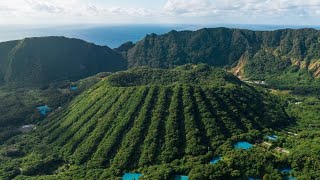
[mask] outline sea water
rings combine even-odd
[[[164,34],[173,30],[181,31],[184,30],[196,30],[204,27],[205,26],[185,25],[95,25],[97,26],[89,25],[85,25],[79,26],[76,25],[72,26],[63,26],[41,27],[30,27],[20,26],[4,27],[0,28],[0,42],[12,40],[22,39],[28,37],[60,36],[64,36],[70,38],[75,38],[84,40],[98,45],[107,46],[114,48],[118,47],[124,43],[131,41],[135,43],[141,40],[148,34],[154,33],[159,35]]]
[[[203,28],[212,28],[219,27],[236,28],[254,30],[272,30],[288,28],[296,29],[300,28],[304,28],[307,26],[283,26],[273,25],[231,24],[219,24],[197,25],[178,24],[176,25],[129,25],[81,25],[57,26],[39,26],[27,27],[22,25],[6,26],[0,26],[0,42],[12,40],[22,39],[28,37],[60,36],[64,36],[70,38],[76,38],[80,39],[100,45],[105,45],[111,48],[115,48],[126,42],[131,41],[135,43],[143,38],[148,34],[154,33],[160,35],[168,32],[172,30],[182,31],[183,30],[197,30]],[[312,26],[312,28],[320,29],[320,27]]]

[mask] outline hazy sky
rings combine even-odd
[[[39,25],[76,24],[85,24],[89,23],[98,24],[175,24],[216,24],[220,23],[233,24],[252,24],[309,25],[320,25],[320,0],[0,0],[0,25],[22,24]]]

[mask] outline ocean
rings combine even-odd
[[[213,25],[107,25],[103,26],[85,25],[63,26],[39,27],[13,26],[8,27],[6,26],[0,26],[0,42],[22,39],[28,37],[58,36],[63,36],[71,38],[76,38],[80,39],[100,45],[105,45],[111,48],[115,48],[126,42],[131,41],[135,43],[140,40],[148,34],[154,33],[160,35],[168,32],[172,30],[182,31],[183,30],[197,30],[203,28],[222,27],[237,28],[255,30],[272,30],[288,28],[298,29],[299,28],[311,28],[320,29],[320,27],[302,26],[292,26],[270,25],[250,25],[224,24],[217,24]]]

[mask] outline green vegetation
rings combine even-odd
[[[58,37],[36,38],[0,43],[0,179],[120,179],[124,172],[138,172],[143,174],[142,179],[171,179],[178,174],[188,175],[190,179],[240,179],[257,178],[266,180],[285,179],[290,175],[302,179],[317,179],[320,175],[320,145],[320,110],[319,89],[320,91],[319,31],[311,29],[292,30],[288,29],[268,32],[220,28],[195,31],[172,32],[159,36],[152,34],[136,44],[128,43],[114,50],[73,39]],[[261,86],[251,86],[241,81],[229,72],[214,66],[222,67],[247,80],[267,81]],[[41,117],[35,108],[44,104],[48,105],[54,109],[47,117]],[[248,150],[237,150],[232,146],[238,141],[247,141],[255,146]],[[37,130],[29,133],[23,133],[18,130],[18,126],[31,123],[37,125]],[[223,159],[214,165],[209,163],[212,158],[220,155]],[[281,173],[278,169],[290,167],[294,170],[289,174]],[[265,135],[277,134],[278,139],[274,141],[268,140]],[[108,71],[116,73],[103,73],[75,82],[80,79],[102,71]],[[70,86],[77,86],[77,91],[71,91]],[[121,72],[116,71],[127,69],[127,64],[130,70]],[[166,68],[170,69],[153,69],[149,67]]]
[[[76,81],[96,74],[100,72],[113,72],[126,69],[126,62],[119,54],[107,47],[99,46],[81,40],[73,39],[69,39],[62,37],[44,37],[42,38],[29,38],[18,41],[0,43],[0,83],[12,84],[16,86],[39,86],[41,87],[57,81],[67,80],[72,81]]]
[[[40,89],[38,88],[17,88],[8,86],[4,86],[0,87],[0,125],[1,123],[0,132],[0,145],[7,139],[15,135],[20,133],[17,127],[22,125],[36,123],[42,121],[44,117],[40,115],[36,108],[41,105],[47,104],[51,108],[57,111],[61,108],[67,108],[63,106],[75,97],[82,92],[86,90],[99,81],[99,79],[95,76],[94,76],[75,82],[64,81],[57,83],[52,83],[45,88]],[[72,91],[70,88],[71,84],[77,87],[77,91]]]
[[[294,95],[287,93],[282,93],[276,92],[277,95],[281,97],[287,101],[287,110],[288,114],[296,119],[296,123],[291,125],[285,130],[281,131],[280,135],[283,136],[273,145],[283,147],[290,150],[290,155],[288,156],[288,160],[294,169],[297,179],[317,179],[320,174],[319,168],[320,159],[319,154],[320,148],[319,144],[320,120],[320,116],[319,112],[320,108],[320,101],[319,96],[311,95]],[[296,133],[295,135],[291,133]]]
[[[272,31],[254,31],[237,29],[219,28],[203,29],[196,31],[181,31],[183,32],[172,31],[163,35],[159,35],[152,34],[147,36],[133,47],[128,50],[126,54],[129,67],[144,66],[166,68],[170,68],[189,63],[205,63],[210,65],[230,68],[236,75],[255,80],[265,80],[273,87],[284,89],[296,90],[296,92],[302,93],[317,92],[320,88],[320,83],[318,79],[320,70],[320,54],[318,50],[320,46],[320,31],[312,29],[302,29],[296,30],[288,29]]]
[[[21,40],[0,43],[0,125],[0,145],[7,139],[19,133],[18,127],[27,123],[36,123],[43,118],[37,112],[35,107],[46,104],[54,110],[63,106],[81,92],[89,88],[101,78],[107,77],[110,73],[99,73],[102,72],[113,72],[126,69],[126,63],[120,54],[107,47],[98,46],[81,40],[64,38],[65,37],[45,37],[41,38],[28,38]],[[77,91],[70,90],[71,85],[77,85]],[[95,77],[87,78],[98,73],[99,78]]]
[[[129,42],[113,50],[106,47],[97,46],[80,40],[57,37],[34,38],[0,43],[0,84],[9,83],[16,86],[39,86],[56,81],[65,80],[75,81],[101,72],[124,70],[131,67],[144,66],[160,68],[171,68],[190,63],[194,64],[205,63],[213,66],[226,67],[239,76],[255,80],[265,80],[273,88],[294,90],[298,93],[318,92],[320,88],[320,83],[318,78],[320,74],[319,31],[312,29],[301,29],[297,30],[287,29],[272,31],[254,31],[238,29],[218,28],[179,32],[173,31],[159,36],[154,34],[148,35],[142,40],[135,44]]]
[[[115,73],[110,77],[108,79],[108,83],[113,86],[124,87],[132,86],[151,85],[163,85],[186,84],[202,85],[223,86],[229,83],[240,85],[242,82],[237,78],[231,74],[221,69],[208,66],[209,65],[201,64],[197,65],[187,64],[188,65],[181,66],[174,69],[165,70],[163,69],[151,69],[146,67],[142,67],[134,68],[128,71],[126,71]]]
[[[305,70],[293,71],[292,73],[292,68],[278,76],[270,76],[267,80],[269,87],[274,88],[276,88],[282,90],[289,90],[293,91],[294,94],[305,95],[309,96],[308,95],[312,94],[316,95],[320,95],[320,79],[318,78],[314,79],[313,74]]]
[[[316,50],[319,46],[319,31],[312,29],[304,29],[294,30],[288,29],[272,31],[254,31],[237,29],[219,28],[203,29],[196,31],[181,31],[183,32],[172,31],[166,34],[158,36],[154,34],[149,35],[129,50],[128,54],[129,66],[146,65],[154,67],[169,67],[189,63],[207,63],[211,65],[217,65],[221,66],[228,65],[233,65],[239,61],[242,56],[246,55],[249,59],[270,56],[274,58],[281,58],[286,57],[290,59],[301,60],[316,60],[320,58],[320,53]],[[259,69],[255,72],[264,73],[263,69]]]
[[[29,38],[17,41],[12,41],[0,43],[0,125],[0,145],[7,139],[19,133],[17,126],[38,122],[42,118],[37,112],[35,107],[46,104],[55,110],[63,106],[78,94],[98,81],[97,77],[87,78],[98,73],[101,73],[97,76],[103,78],[109,74],[99,72],[113,72],[126,69],[126,63],[120,54],[107,47],[98,46],[81,40],[64,38],[65,37],[44,37],[40,38]],[[75,91],[70,91],[70,85],[75,84],[79,88]]]
[[[246,140],[250,142],[263,137],[263,132],[268,132],[270,128],[277,128],[284,127],[292,123],[282,107],[279,99],[268,93],[254,88],[240,81],[225,71],[201,64],[196,66],[187,65],[170,70],[139,68],[124,72],[116,73],[107,78],[102,80],[88,90],[78,96],[63,110],[52,114],[42,122],[34,133],[22,135],[12,139],[0,148],[1,158],[0,175],[1,179],[9,179],[13,177],[20,179],[28,178],[77,179],[114,179],[121,176],[125,172],[138,172],[143,173],[145,179],[170,179],[176,174],[188,174],[193,179],[205,179],[255,177],[261,177],[265,175],[282,175],[275,170],[287,159],[282,160],[271,153],[262,153],[264,149],[256,148],[248,152],[233,149],[232,144],[238,140]],[[215,166],[209,164],[210,159],[216,155],[221,155],[225,158],[221,163]],[[17,149],[23,154],[19,156],[8,156],[4,154],[10,149]],[[249,159],[245,162],[241,162],[242,159]]]

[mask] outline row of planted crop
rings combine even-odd
[[[116,118],[116,123],[112,124],[99,144],[91,159],[88,162],[88,167],[93,168],[99,168],[109,166],[116,152],[121,144],[120,144],[125,134],[131,127],[139,110],[145,101],[145,97],[148,93],[149,89],[145,87],[141,87],[133,93],[131,98],[129,99],[127,104],[123,107],[121,111]]]
[[[48,136],[48,139],[49,143],[53,142],[75,122],[80,118],[86,114],[88,110],[90,110],[92,106],[105,96],[108,91],[105,87],[102,86],[91,93],[90,94],[89,98],[84,98],[84,101],[80,101],[66,117],[60,117],[56,119],[58,125],[56,126],[52,126],[51,128],[55,128],[52,130],[48,129],[45,133],[46,134],[47,132]],[[58,121],[62,120],[61,121],[61,122]]]
[[[182,87],[179,85],[177,85],[173,87],[173,92],[169,108],[169,114],[167,120],[166,118],[165,127],[165,131],[164,142],[161,148],[161,152],[159,158],[160,161],[164,163],[170,162],[178,158],[183,154],[184,148],[184,138],[180,128],[182,125],[183,113],[183,109],[181,100],[182,96]]]
[[[116,97],[116,93],[118,89],[113,88],[109,89],[107,93],[101,98],[92,106],[87,110],[85,114],[79,118],[78,117],[77,121],[73,122],[72,126],[57,138],[54,143],[58,146],[64,145],[70,138],[84,126],[91,123],[90,120],[94,121],[97,117],[99,117],[103,115],[105,111],[103,111],[105,102],[107,102],[111,100],[111,97]]]
[[[135,90],[135,88],[132,88],[132,90],[126,91],[120,98],[105,115],[97,120],[98,122],[94,128],[94,129],[90,134],[77,148],[71,157],[72,160],[78,164],[81,164],[85,162],[90,159],[90,158],[93,152],[94,153],[99,144],[102,140],[105,134],[111,129],[112,125],[116,122],[118,114],[122,112],[124,110],[123,106],[127,104],[130,99],[132,94]]]
[[[230,112],[228,108],[228,104],[226,103],[227,99],[221,98],[221,96],[220,95],[224,93],[221,89],[218,89],[204,88],[205,95],[210,103],[211,104],[211,108],[213,111],[217,120],[223,124],[224,124],[225,128],[223,128],[227,130],[227,135],[230,136],[235,133],[241,133],[243,132],[243,128],[241,128],[241,123],[239,123],[237,119],[235,119],[232,113],[233,112]]]
[[[164,141],[165,127],[165,123],[168,113],[169,104],[170,100],[170,91],[168,87],[162,87],[164,88],[160,88],[159,93],[155,107],[152,113],[151,121],[150,125],[148,129],[148,132],[142,146],[141,155],[138,164],[139,167],[142,167],[146,165],[151,165],[157,163],[159,154],[160,154],[161,150],[161,145]]]
[[[71,155],[77,147],[82,142],[83,142],[97,126],[99,122],[99,120],[107,114],[113,105],[114,104],[118,101],[122,94],[125,94],[125,90],[121,88],[115,88],[115,90],[112,90],[110,94],[104,98],[105,99],[98,104],[102,108],[97,107],[95,108],[100,110],[97,112],[92,116],[87,117],[84,123],[79,123],[78,127],[74,128],[75,132],[69,133],[69,132],[66,134],[71,134],[69,135],[73,137],[65,141],[65,145],[62,149],[63,154],[66,155]],[[127,91],[131,91],[128,88]]]
[[[72,110],[74,110],[78,103],[85,100],[85,97],[87,97],[92,93],[98,89],[99,89],[103,88],[103,84],[100,82],[99,82],[92,87],[86,91],[82,93],[75,98],[69,103],[68,104],[62,112],[63,113],[55,113],[51,116],[45,119],[41,122],[42,127],[45,131],[49,127],[53,126],[53,124],[56,124],[64,119],[60,117],[66,117]],[[59,119],[60,121],[58,121]],[[58,118],[59,117],[61,118]]]
[[[227,88],[225,89],[223,94],[219,94],[220,97],[228,100],[224,102],[227,104],[229,112],[231,112],[233,118],[238,124],[239,129],[241,129],[247,131],[254,129],[259,129],[261,125],[261,117],[262,117],[260,113],[257,112],[262,111],[264,110],[260,106],[260,108],[255,105],[260,104],[264,102],[258,101],[256,98],[258,97],[253,97],[254,91],[253,93],[251,89],[245,87],[241,87],[241,89],[237,88]]]
[[[200,119],[197,105],[193,98],[193,88],[189,86],[184,86],[183,89],[183,97],[182,95],[184,110],[184,123],[185,127],[186,141],[185,154],[188,155],[198,155],[203,154],[207,151],[206,136],[201,132],[200,125]]]
[[[205,128],[206,134],[210,142],[210,148],[215,149],[220,145],[220,142],[226,138],[224,131],[226,131],[224,124],[221,124],[217,119],[212,111],[213,111],[210,103],[205,96],[204,92],[201,88],[197,86],[194,90],[194,96],[198,105],[198,109],[200,117],[201,120]]]
[[[145,102],[141,108],[137,109],[138,112],[136,118],[133,122],[132,128],[128,129],[128,131],[125,135],[121,144],[114,158],[113,159],[112,166],[117,168],[124,169],[136,166],[138,159],[140,155],[140,146],[143,142],[146,133],[149,127],[150,122],[153,108],[158,94],[158,87],[154,86],[150,88],[150,91],[146,97]]]

